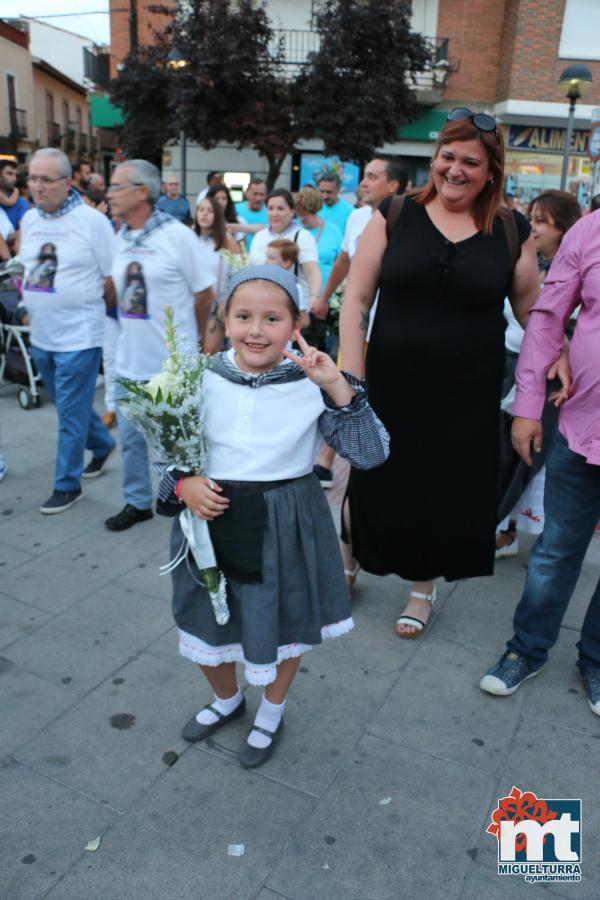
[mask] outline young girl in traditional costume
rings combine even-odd
[[[163,474],[159,494],[165,508],[177,513],[176,503],[184,503],[194,514],[208,521],[218,563],[228,581],[229,622],[223,626],[216,623],[211,602],[191,559],[173,570],[173,612],[179,631],[179,653],[199,664],[216,697],[184,726],[183,737],[191,743],[204,740],[228,722],[244,714],[246,703],[236,679],[235,662],[244,663],[247,683],[266,686],[254,723],[238,756],[242,766],[253,769],[267,761],[282,730],[285,700],[303,653],[324,639],[344,634],[353,627],[347,588],[333,521],[318,478],[312,473],[316,453],[323,439],[356,467],[370,468],[386,461],[389,437],[369,405],[361,382],[340,372],[328,355],[306,345],[297,330],[300,313],[296,281],[289,271],[269,265],[242,269],[232,280],[226,304],[225,322],[232,349],[216,355],[204,376],[205,400],[204,418],[208,442],[207,476],[173,477],[172,473]],[[178,518],[173,526],[172,549],[176,554],[183,542]],[[285,349],[291,338],[298,340],[303,356]]]

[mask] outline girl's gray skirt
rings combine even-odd
[[[353,629],[349,598],[338,541],[328,505],[318,479],[311,474],[264,493],[267,514],[262,556],[262,584],[243,584],[233,579],[228,579],[228,601],[231,620],[225,625],[217,625],[208,593],[194,578],[188,565],[182,564],[173,570],[173,613],[179,632],[179,653],[196,663],[213,667],[228,662],[244,663],[246,680],[251,684],[265,685],[275,680],[277,664],[285,659],[299,656],[326,638],[339,636]],[[181,546],[183,538],[177,517],[172,526],[171,551],[174,556]]]

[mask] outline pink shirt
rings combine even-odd
[[[600,465],[600,210],[581,218],[566,234],[549,271],[542,291],[532,310],[523,341],[516,373],[517,391],[512,411],[515,416],[541,419],[546,393],[546,374],[550,366],[558,357],[562,348],[566,324],[572,312],[581,300],[581,307],[569,352],[573,381],[570,398],[560,407],[559,428],[573,452],[581,454],[589,464]]]

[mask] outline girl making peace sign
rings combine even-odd
[[[383,464],[388,454],[388,434],[370,407],[360,381],[339,371],[328,355],[308,346],[298,331],[299,299],[294,276],[277,266],[255,266],[240,271],[232,280],[225,308],[226,332],[232,348],[215,356],[205,376],[205,423],[208,440],[207,476],[189,476],[176,482],[171,473],[163,475],[159,493],[164,509],[175,515],[183,503],[209,523],[217,559],[228,580],[229,623],[217,625],[208,595],[200,584],[192,561],[173,570],[173,612],[179,630],[179,652],[199,665],[214,691],[215,698],[185,725],[182,736],[191,743],[204,740],[229,721],[244,714],[246,701],[236,681],[235,662],[243,663],[248,684],[267,686],[251,729],[238,757],[243,767],[254,768],[266,762],[282,729],[286,696],[304,652],[324,639],[347,633],[353,626],[342,562],[332,518],[319,481],[312,473],[316,453],[323,439],[356,467],[369,468]],[[172,548],[175,552],[183,543],[178,517],[173,525]],[[292,337],[299,343],[303,356],[285,349]]]

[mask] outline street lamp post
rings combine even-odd
[[[575,110],[577,100],[584,95],[592,81],[592,75],[589,69],[581,64],[573,64],[565,69],[562,73],[559,80],[559,86],[563,92],[569,99],[570,103],[561,177],[560,189],[564,191],[566,187],[569,160],[573,131]]]
[[[186,159],[187,153],[187,139],[185,127],[180,129],[180,153],[181,175],[181,193],[184,198],[186,197],[186,171],[187,163]],[[171,70],[175,71],[183,69],[190,63],[181,52],[174,45],[167,56],[167,65]]]

